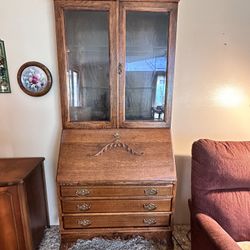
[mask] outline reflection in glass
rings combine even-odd
[[[109,75],[109,61],[108,12],[101,11],[66,10],[65,13],[65,27],[68,67],[67,73],[69,88],[70,121],[106,121],[110,119],[110,98]]]
[[[167,51],[169,17],[167,13],[143,12],[132,12],[128,11],[126,17],[126,73],[125,116],[126,120],[142,120],[163,121],[164,117],[166,86]]]

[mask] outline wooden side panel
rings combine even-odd
[[[25,184],[24,186],[27,196],[27,204],[29,216],[29,227],[31,232],[32,238],[33,248],[36,249],[42,239],[45,227],[49,225],[48,219],[47,208],[46,191],[45,189],[43,167],[41,163],[25,180]]]
[[[21,220],[21,213],[19,205],[19,201],[17,191],[17,186],[11,186],[7,187],[0,187],[0,233],[0,246],[1,250],[26,250]]]

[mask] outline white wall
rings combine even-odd
[[[250,5],[250,0],[181,0],[179,11],[176,64],[172,127],[174,148],[178,173],[178,189],[176,223],[188,223],[187,199],[190,195],[190,154],[192,142],[199,138],[207,138],[225,140],[250,140],[250,69],[250,17],[249,13]],[[55,182],[55,174],[61,126],[58,78],[53,4],[53,0],[0,0],[0,36],[5,42],[12,92],[11,94],[0,94],[0,108],[1,112],[0,125],[0,157],[35,156],[42,156],[46,158],[45,165],[51,225],[58,223],[57,212]],[[42,97],[31,97],[25,94],[19,87],[16,80],[17,71],[22,64],[30,60],[35,60],[45,64],[50,69],[54,80],[52,88],[48,94]],[[232,96],[228,93],[230,101],[229,106],[225,97],[225,90],[229,86],[235,89]]]
[[[188,222],[187,199],[190,195],[191,143],[200,138],[207,138],[219,140],[250,140],[250,25],[250,0],[181,0],[179,7],[175,79],[172,128],[174,148],[178,174],[177,210],[176,222]]]
[[[55,173],[57,161],[58,149],[58,144],[60,136],[61,126],[58,77],[56,53],[55,27],[54,23],[53,0],[26,0],[22,1],[16,0],[0,0],[0,38],[5,42],[12,94],[0,94],[0,153],[0,157],[9,157],[42,156],[46,157],[45,164],[45,168],[49,205],[50,220],[52,224],[58,223],[55,182]],[[52,88],[48,94],[42,97],[32,97],[25,94],[20,88],[16,79],[17,72],[20,66],[25,62],[34,60],[45,64],[51,72],[53,77],[53,83]]]

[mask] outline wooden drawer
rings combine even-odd
[[[122,213],[118,214],[110,214],[108,215],[92,214],[81,216],[63,216],[64,229],[77,228],[94,228],[117,227],[144,227],[165,226],[169,226],[170,220],[170,213],[139,213],[137,214]]]
[[[163,212],[169,212],[171,209],[171,199],[151,200],[121,200],[66,200],[62,200],[62,209],[64,213],[97,213],[102,212],[100,213],[121,212],[143,212],[147,211],[148,212],[152,211]]]
[[[66,186],[61,186],[61,195],[64,197],[133,197],[142,196],[140,197],[151,196],[172,196],[173,190],[173,186],[171,183],[170,185],[162,186],[74,186],[70,187]]]

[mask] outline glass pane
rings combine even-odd
[[[108,17],[108,12],[102,11],[97,11],[67,10],[65,13],[65,28],[68,66],[67,75],[68,73],[69,95],[70,121],[106,121],[110,119],[110,98],[109,75],[109,45],[108,28],[109,24]]]
[[[126,19],[126,73],[125,116],[126,120],[139,120],[160,121],[164,120],[165,99],[166,93],[166,80],[167,58],[168,29],[169,23],[169,17],[168,13],[142,12],[127,12]]]

